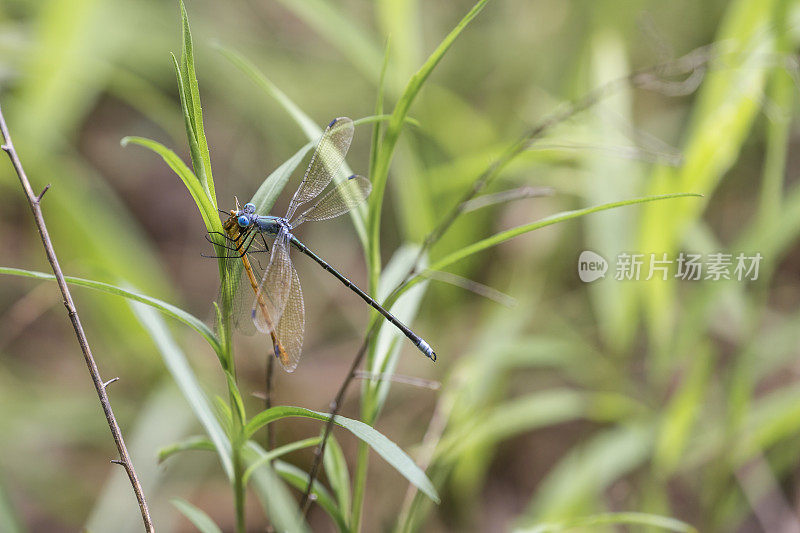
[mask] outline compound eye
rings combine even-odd
[[[256,209],[255,205],[252,203],[248,203],[244,205],[244,212],[247,213],[254,213]]]
[[[249,226],[250,225],[250,221],[249,217],[243,215],[238,217],[237,222],[240,227],[245,228]]]

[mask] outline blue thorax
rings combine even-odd
[[[270,234],[277,234],[282,227],[286,228],[287,232],[291,228],[289,223],[285,218],[268,215],[259,215],[255,213],[255,206],[248,202],[243,209],[234,213],[237,223],[243,230],[254,226],[258,231]]]
[[[256,215],[253,221],[256,227],[259,231],[268,233],[269,234],[277,234],[282,227],[285,227],[287,231],[290,229],[288,221],[285,218],[268,215],[264,216],[258,216]]]

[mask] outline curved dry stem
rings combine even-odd
[[[15,170],[30,205],[48,259],[63,297],[64,303],[77,338],[91,377],[96,390],[119,454],[119,458],[111,461],[124,467],[138,501],[146,532],[153,532],[154,528],[142,487],[126,447],[121,431],[114,414],[105,388],[119,378],[115,378],[104,382],[92,354],[69,289],[61,269],[48,232],[40,205],[43,196],[48,189],[49,185],[38,195],[34,193],[13,144],[1,108],[0,111],[0,128],[4,141],[2,148],[8,155]]]

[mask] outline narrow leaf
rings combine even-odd
[[[499,233],[479,241],[450,254],[433,264],[428,270],[441,270],[460,260],[509,240],[515,237],[546,226],[573,219],[593,213],[621,207],[668,199],[687,197],[701,197],[701,195],[692,193],[675,193],[669,194],[652,196],[608,203],[581,209],[559,213],[529,224],[519,226]]]
[[[228,385],[229,394],[230,394],[233,406],[235,407],[236,421],[238,425],[244,424],[246,417],[246,413],[242,397],[237,385],[235,377],[230,372],[226,370],[225,373]]]
[[[13,503],[7,493],[1,478],[0,481],[0,530],[9,533],[23,533],[24,529],[23,528]]]
[[[202,533],[222,533],[222,531],[210,517],[203,511],[197,507],[182,499],[172,499],[171,502],[186,518],[190,520],[195,527]]]
[[[412,459],[393,442],[372,427],[362,422],[337,415],[334,420],[336,424],[348,430],[371,447],[392,466],[405,477],[438,504],[439,497],[434,486],[421,469],[414,463]],[[252,418],[246,425],[244,429],[245,437],[250,438],[259,429],[265,425],[276,420],[289,417],[304,417],[324,421],[329,420],[329,415],[294,406],[277,406],[261,412]]]
[[[267,464],[277,458],[294,451],[319,444],[321,437],[312,437],[302,440],[293,442],[268,451],[257,460],[249,465],[243,476],[244,482],[246,484],[253,472],[262,465]]]
[[[389,169],[393,154],[407,115],[414,100],[432,71],[441,60],[459,35],[487,4],[488,0],[479,0],[444,39],[415,74],[409,80],[394,109],[380,148],[372,176],[373,187],[369,202],[370,206],[367,224],[369,235],[369,244],[367,248],[370,254],[369,264],[371,284],[376,286],[380,267],[380,225],[381,213]]]
[[[221,45],[216,45],[217,50],[235,66],[245,74],[258,86],[277,101],[298,125],[311,142],[317,140],[322,132],[318,125],[305,113],[279,88],[250,61],[235,50]]]
[[[345,457],[343,452],[336,438],[331,433],[324,451],[323,463],[327,478],[337,499],[339,508],[344,517],[350,517],[351,497],[351,493],[350,476]]]
[[[381,115],[383,112],[384,90],[386,70],[387,70],[390,56],[390,49],[389,40],[387,39],[384,52],[383,62],[380,75],[374,112],[375,115]],[[373,129],[371,141],[369,175],[374,175],[380,145],[380,141],[382,128],[380,123],[376,123]]]
[[[183,80],[190,120],[197,145],[198,160],[193,159],[194,167],[202,185],[207,192],[216,210],[217,204],[211,168],[209,149],[204,131],[203,119],[199,93],[199,88],[196,75],[192,39],[188,19],[183,0],[180,0],[183,42],[181,56]]]
[[[168,458],[180,452],[193,450],[200,451],[215,451],[214,445],[211,441],[204,437],[198,436],[194,436],[162,448],[158,452],[158,462],[160,463],[164,461]]]
[[[185,80],[185,73],[174,54],[170,54],[172,59],[178,85],[181,108],[184,120],[184,124],[194,172],[204,172],[204,168],[201,162],[200,150],[193,124],[193,114],[191,98],[191,92]],[[206,187],[206,180],[198,178],[198,182],[207,196],[210,196]]]
[[[339,532],[346,532],[348,529],[341,510],[337,505],[335,500],[324,486],[318,480],[314,480],[312,487],[312,494],[315,498],[316,503],[336,522]],[[274,464],[276,472],[286,481],[291,485],[299,490],[304,491],[308,484],[309,475],[306,472],[288,463],[281,461],[276,461]]]
[[[210,404],[185,356],[172,337],[166,326],[157,314],[140,303],[132,303],[131,307],[155,343],[168,370],[213,443],[220,458],[224,470],[230,479],[233,472],[231,456],[231,445],[226,433],[218,421]]]
[[[289,490],[270,465],[265,465],[252,472],[251,485],[259,499],[270,521],[277,531],[284,531],[301,532],[310,531],[307,525],[301,518],[297,504]],[[253,464],[266,454],[265,450],[253,441],[248,441],[244,449],[244,458],[248,464]]]
[[[220,344],[215,335],[203,321],[187,312],[169,303],[106,283],[69,276],[65,276],[65,280],[70,284],[89,288],[145,304],[156,309],[169,316],[189,326],[200,334],[217,353],[220,349]],[[55,281],[54,275],[46,273],[6,267],[0,267],[0,274],[13,275],[43,280]]]
[[[541,524],[529,529],[518,529],[516,533],[549,533],[602,526],[617,525],[625,525],[648,526],[681,533],[693,533],[697,531],[693,526],[673,518],[652,514],[632,512],[620,512],[618,513],[606,513],[554,523]]]
[[[610,485],[640,466],[650,458],[654,434],[654,425],[647,423],[627,425],[618,425],[602,432],[569,451],[550,471],[540,485],[541,489],[535,492],[529,510],[525,513],[531,520],[542,521],[559,521],[584,514]]]
[[[299,2],[292,0],[282,0],[282,4],[294,13],[338,50],[345,57],[366,77],[372,81],[375,80],[375,66],[380,60],[380,51],[369,34],[364,30],[364,26],[358,23],[357,18],[351,16],[343,10],[345,4],[336,1],[324,0],[306,0]]]

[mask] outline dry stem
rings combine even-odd
[[[115,417],[105,388],[119,378],[114,378],[106,382],[101,379],[99,371],[92,354],[69,289],[64,278],[45,224],[40,204],[43,196],[50,186],[46,186],[39,195],[35,195],[24,171],[18,155],[14,148],[6,122],[0,108],[0,128],[4,141],[1,149],[7,153],[16,172],[28,200],[50,264],[63,297],[63,301],[71,321],[114,440],[119,453],[119,459],[110,461],[124,466],[139,504],[145,529],[148,533],[153,532],[154,528],[142,487],[134,468],[122,436],[120,428]]]

